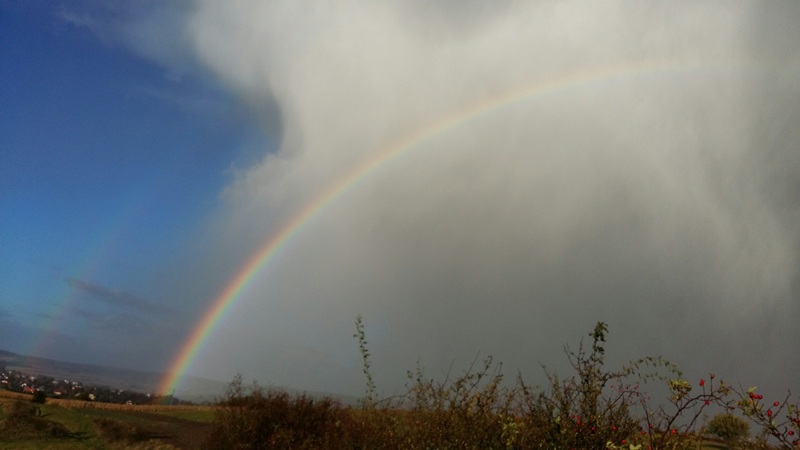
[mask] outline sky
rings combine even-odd
[[[154,371],[169,371],[215,302],[267,243],[278,243],[216,317],[185,368],[185,374],[226,381],[238,372],[261,383],[359,396],[366,389],[353,321],[363,315],[378,392],[397,393],[418,364],[433,378],[466,369],[476,357],[494,356],[508,374],[543,383],[542,365],[568,374],[563,345],[575,346],[600,320],[609,324],[608,362],[614,366],[642,356],[664,356],[698,379],[710,372],[732,382],[778,392],[798,388],[800,326],[800,61],[800,4],[792,2],[701,2],[401,1],[139,1],[0,1],[0,349],[37,356]]]

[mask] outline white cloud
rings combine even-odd
[[[796,123],[798,56],[786,42],[788,34],[762,34],[768,18],[792,16],[786,12],[760,11],[758,4],[695,2],[675,5],[640,3],[519,2],[452,15],[460,6],[357,2],[238,1],[199,3],[186,28],[198,58],[246,103],[277,102],[281,112],[281,149],[241,172],[225,192],[230,214],[223,218],[221,247],[244,248],[240,259],[361,164],[430,125],[516,89],[610,67],[651,67],[572,85],[489,111],[427,138],[370,172],[312,217],[241,297],[220,326],[232,331],[217,332],[200,356],[206,367],[239,365],[244,374],[298,387],[359,392],[362,380],[351,326],[356,313],[364,313],[380,382],[397,387],[418,356],[430,368],[468,363],[477,352],[493,353],[511,367],[538,376],[538,362],[558,363],[562,344],[577,339],[598,320],[608,321],[622,359],[660,352],[693,370],[737,371],[735,376],[756,377],[762,372],[740,367],[744,352],[753,367],[799,366],[774,339],[797,341],[790,317],[797,312],[798,240],[796,230],[798,173],[797,130],[773,122]]]

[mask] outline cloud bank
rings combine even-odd
[[[357,313],[364,314],[377,384],[388,391],[397,388],[418,359],[434,376],[452,365],[463,368],[478,354],[493,354],[508,367],[536,379],[540,363],[559,367],[563,343],[574,342],[600,320],[610,323],[612,359],[618,362],[645,355],[663,355],[696,374],[714,370],[747,383],[789,388],[800,362],[792,348],[797,341],[800,178],[799,130],[800,70],[796,5],[703,2],[659,3],[502,2],[491,5],[436,2],[317,2],[232,0],[224,3],[202,0],[186,19],[184,37],[198,60],[243,101],[281,147],[238,173],[222,195],[226,206],[214,231],[216,252],[208,260],[228,262],[230,272],[305,207],[401,142],[414,142],[350,184],[309,219],[234,304],[205,345],[192,369],[203,375],[225,377],[237,369],[249,377],[301,388],[357,393],[363,389],[352,323]],[[461,114],[464,120],[414,140],[421,131]],[[515,91],[534,94],[471,115]]]

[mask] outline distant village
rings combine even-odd
[[[109,403],[142,405],[149,404],[191,404],[191,402],[183,401],[173,397],[98,386],[90,386],[76,380],[59,379],[47,376],[31,375],[15,370],[7,370],[4,365],[0,365],[0,389],[34,395],[39,391],[49,398],[70,399]]]

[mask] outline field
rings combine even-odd
[[[0,390],[0,419],[4,424],[0,431],[0,449],[120,449],[124,448],[147,449],[196,449],[204,442],[215,412],[212,407],[200,406],[119,405],[77,401],[48,399],[47,403],[40,405],[31,402],[32,396]]]

